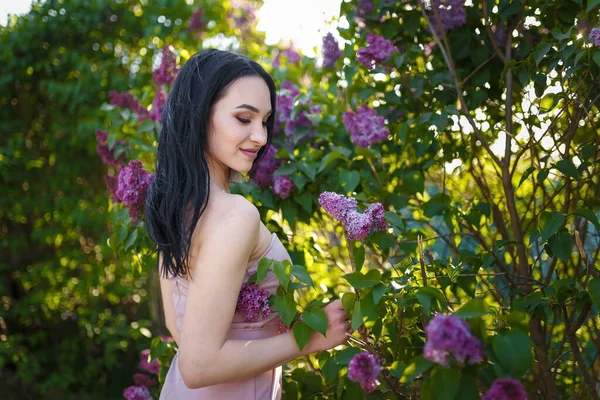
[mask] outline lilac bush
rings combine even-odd
[[[128,400],[151,400],[152,397],[147,387],[143,386],[131,386],[126,388],[123,393],[123,397]]]
[[[294,186],[292,181],[289,177],[285,176],[277,176],[274,179],[273,192],[278,196],[283,199],[288,198]]]
[[[379,35],[369,33],[366,40],[367,44],[367,48],[360,48],[357,52],[357,58],[358,62],[370,70],[384,63],[391,57],[392,53],[399,51],[392,42]]]
[[[164,45],[161,55],[161,62],[158,68],[154,72],[153,77],[153,81],[158,85],[168,85],[172,84],[178,72],[179,68],[177,64],[176,58],[170,49],[168,45]]]
[[[129,207],[129,214],[132,218],[135,225],[144,209],[147,192],[154,175],[146,171],[139,160],[134,160],[129,162],[128,166],[121,168],[118,177],[118,185],[116,195],[123,204]]]
[[[331,33],[329,33],[323,37],[323,43],[322,47],[324,60],[323,61],[323,68],[334,68],[338,59],[342,56],[343,52],[341,50],[337,41]]]

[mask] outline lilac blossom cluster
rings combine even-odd
[[[278,196],[283,199],[288,198],[294,186],[292,181],[289,177],[285,176],[275,176],[274,179],[273,188],[273,192]]]
[[[374,9],[374,5],[373,0],[359,0],[358,3],[356,10],[357,11],[357,15],[360,19],[364,19],[366,15],[371,13]]]
[[[474,337],[465,321],[453,315],[447,315],[437,314],[429,323],[425,329],[426,337],[426,341],[424,351],[424,357],[429,360],[445,366],[449,366],[449,355],[451,354],[460,364],[475,364],[482,360],[484,356],[483,346],[480,340]]]
[[[482,400],[526,400],[528,399],[526,391],[519,381],[511,378],[501,378],[495,380],[488,392],[483,395]]]
[[[162,116],[162,112],[167,99],[167,92],[163,89],[162,85],[158,85],[156,89],[155,97],[152,103],[152,108],[149,115],[150,119],[156,122],[161,122]]]
[[[302,102],[295,105],[296,99],[300,92],[291,82],[285,81],[282,85],[282,91],[277,97],[277,108],[276,133],[279,132],[280,125],[284,125],[284,132],[287,137],[291,137],[295,134],[296,128],[307,128],[312,127],[312,124],[308,118],[306,109],[304,108],[300,109],[294,118],[292,118],[292,112],[294,108],[303,106]],[[305,104],[310,110],[310,114],[320,113],[320,108],[317,106],[311,107],[310,100]]]
[[[124,167],[119,171],[118,178],[118,184],[116,192],[117,198],[125,205],[129,207],[129,214],[132,218],[134,224],[137,224],[139,218],[145,203],[147,192],[154,175],[146,171],[139,160],[134,160],[129,162],[128,166]]]
[[[436,34],[441,35],[442,30],[448,31],[466,24],[467,20],[467,14],[464,6],[465,0],[432,0],[432,5],[437,11],[441,25],[438,23],[434,12],[432,12],[430,17],[436,32]]]
[[[382,365],[380,357],[374,354],[367,352],[362,352],[362,353],[355,355],[349,364],[347,375],[348,379],[359,383],[364,391],[371,394],[376,389],[377,385],[376,379],[382,369]]]
[[[589,34],[588,38],[589,42],[593,43],[596,46],[600,46],[600,27],[594,27],[596,28],[592,28]]]
[[[137,114],[137,118],[139,122],[143,121],[150,118],[147,109],[142,106],[139,101],[134,95],[127,91],[120,93],[114,90],[109,92],[109,103],[116,106],[124,109],[128,109],[132,111]]]
[[[397,47],[390,41],[379,35],[369,33],[366,40],[367,44],[367,48],[360,48],[357,52],[357,61],[370,70],[387,61],[393,53],[398,51]]]
[[[150,360],[150,349],[146,349],[140,352],[140,360],[138,364],[138,368],[143,371],[147,372],[154,375],[158,375],[160,370],[160,365],[157,359]]]
[[[187,30],[189,33],[197,31],[202,31],[204,28],[203,18],[204,12],[202,8],[198,8],[191,16],[189,21]]]
[[[107,174],[104,177],[104,179],[108,189],[111,194],[111,198],[114,203],[118,203],[121,202],[116,193],[117,193],[118,187],[118,177],[114,177]]]
[[[277,150],[273,145],[270,145],[259,162],[255,163],[249,173],[251,180],[262,189],[264,189],[274,184],[274,172],[283,162],[283,160],[275,158]]]
[[[177,63],[176,58],[172,51],[170,50],[168,45],[165,45],[162,51],[161,62],[159,66],[153,73],[153,80],[157,85],[161,85],[165,84],[170,85],[175,79],[179,70]]]
[[[147,387],[143,386],[130,386],[124,390],[123,395],[125,399],[130,400],[152,400],[152,397]]]
[[[268,300],[269,300],[269,295],[268,291],[260,287],[254,283],[250,284],[243,284],[238,297],[236,308],[236,313],[240,313],[244,315],[246,322],[255,322],[267,318],[271,313]]]
[[[324,60],[323,61],[323,68],[335,68],[336,62],[343,54],[339,47],[338,42],[330,32],[327,35],[323,37],[323,43],[322,47]]]
[[[232,7],[237,10],[239,10],[240,14],[233,17],[235,25],[243,31],[249,29],[257,18],[257,9],[250,4],[249,2],[245,1],[238,1],[236,2],[232,2]]]
[[[298,52],[292,42],[289,47],[285,50],[283,52],[286,56],[288,65],[289,64],[295,64],[299,62],[300,62],[301,58],[300,54]]]
[[[358,112],[349,111],[343,114],[343,122],[345,127],[351,134],[350,138],[352,142],[361,147],[367,147],[371,144],[377,142],[387,139],[389,135],[389,131],[385,126],[385,120],[383,116],[378,116],[375,110],[364,104],[358,107]]]
[[[372,230],[377,231],[385,230],[387,226],[384,217],[384,211],[382,203],[372,203],[363,214],[356,210],[357,203],[355,198],[348,197],[332,192],[323,192],[319,198],[319,203],[329,215],[343,224],[346,233],[349,239],[354,240],[363,240]]]
[[[98,129],[95,134],[97,141],[96,151],[99,156],[103,159],[104,164],[111,166],[116,166],[123,165],[125,161],[125,155],[121,154],[117,159],[114,155],[116,148],[125,143],[124,141],[116,141],[114,146],[111,151],[106,143],[108,139],[108,132]]]
[[[135,383],[137,386],[152,387],[156,385],[157,384],[157,380],[149,375],[140,373],[137,373],[133,375],[133,379]]]
[[[285,324],[281,318],[278,318],[278,325],[279,333],[286,333],[291,331],[295,323],[299,321],[303,321],[303,319],[301,315],[300,316],[294,319],[289,327]]]

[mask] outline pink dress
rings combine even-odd
[[[196,389],[190,389],[183,382],[178,365],[178,353],[173,359],[160,395],[160,400],[277,400],[281,399],[282,371],[281,366],[249,379],[237,381]],[[273,311],[266,319],[255,322],[245,322],[243,314],[235,313],[227,338],[231,339],[261,339],[278,335],[280,319],[277,313]],[[261,257],[255,262],[247,267],[244,279],[244,283],[257,269],[259,260],[265,257],[280,261],[287,260],[291,261],[289,255],[276,234],[272,232],[270,245]],[[172,280],[177,329],[181,330],[189,282],[181,277],[177,277]],[[279,283],[273,272],[269,271],[266,278],[258,285],[274,295]]]

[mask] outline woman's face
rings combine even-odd
[[[208,143],[208,156],[218,164],[236,171],[245,172],[250,170],[260,148],[267,143],[267,131],[266,122],[272,112],[269,89],[265,81],[260,77],[256,76],[241,77],[230,85],[225,94],[213,107],[209,128]]]

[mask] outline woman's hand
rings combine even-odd
[[[328,350],[346,342],[348,333],[351,333],[351,324],[340,300],[335,300],[324,307],[323,310],[327,316],[328,322],[326,336],[324,336],[318,332],[314,332],[312,337],[303,350],[308,354],[316,352]]]

